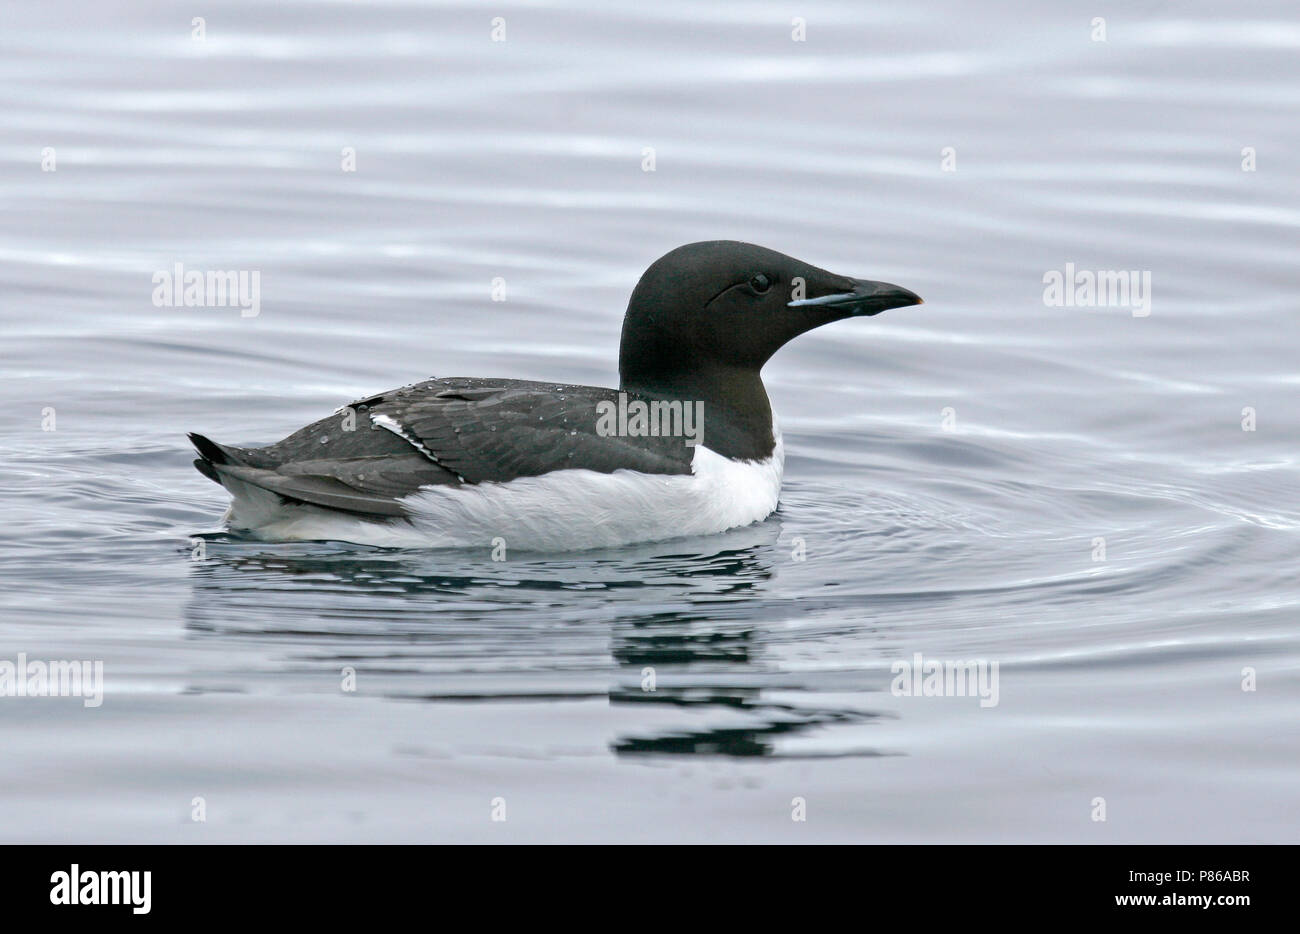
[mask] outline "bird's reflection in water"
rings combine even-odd
[[[659,613],[614,625],[612,657],[632,678],[609,689],[610,702],[616,705],[663,705],[693,711],[696,721],[712,712],[723,712],[725,722],[666,729],[647,735],[620,736],[609,745],[617,755],[699,755],[740,757],[791,756],[777,745],[777,738],[808,732],[822,726],[871,721],[880,714],[789,700],[809,688],[800,677],[785,676],[763,665],[761,644],[765,633],[753,625],[752,619],[729,621],[706,612]],[[878,755],[874,750],[853,749],[837,755]],[[782,700],[772,700],[775,691],[780,691]]]
[[[481,554],[384,550],[329,543],[264,544],[221,535],[207,537],[204,559],[192,563],[192,597],[186,609],[187,629],[200,638],[268,639],[281,679],[303,679],[303,690],[351,665],[370,690],[395,699],[450,702],[579,700],[606,697],[615,706],[659,704],[689,712],[690,728],[614,738],[607,745],[617,755],[773,756],[775,737],[874,716],[790,702],[789,695],[808,688],[798,680],[766,669],[762,661],[765,623],[791,611],[786,603],[765,604],[764,586],[784,552],[776,547],[780,524],[771,521],[713,538],[557,556],[515,554],[496,562],[487,549]],[[702,710],[743,716],[745,724],[698,725]],[[783,691],[780,703],[765,698],[775,688]],[[619,681],[610,687],[611,656]],[[649,674],[658,682],[646,691]]]

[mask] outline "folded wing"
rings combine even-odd
[[[374,517],[395,517],[407,514],[401,499],[425,487],[503,482],[573,468],[608,473],[621,469],[660,474],[690,474],[694,450],[680,437],[626,437],[599,432],[601,403],[618,404],[618,390],[513,380],[449,378],[434,379],[364,399],[265,448],[240,448],[219,444],[199,435],[190,436],[201,456],[194,464],[206,476],[229,487],[228,479],[251,484],[291,500]]]

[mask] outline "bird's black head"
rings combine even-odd
[[[663,391],[676,385],[694,383],[693,374],[724,371],[756,373],[781,346],[800,334],[833,321],[921,303],[920,296],[893,284],[842,277],[769,249],[736,241],[705,241],[678,247],[652,264],[639,281],[631,297],[623,325],[620,354],[620,373],[624,387]]]

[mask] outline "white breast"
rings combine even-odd
[[[762,520],[777,507],[783,472],[784,450],[781,435],[774,423],[775,448],[771,458],[757,462],[732,461],[704,447],[696,447],[690,475],[659,475],[620,470],[608,474],[584,469],[555,471],[541,476],[457,487],[429,486],[403,499],[410,520],[366,521],[314,507],[289,509],[252,530],[273,539],[336,540],[390,547],[449,547],[490,549],[500,541],[508,551],[568,551],[710,534]]]
[[[611,546],[679,537],[712,534],[763,519],[777,507],[785,455],[779,434],[773,456],[761,462],[732,461],[702,446],[696,448],[691,475],[660,475],[621,470],[606,474],[589,470],[564,470],[510,481],[458,487],[427,487],[404,501],[412,515],[411,524],[426,545],[491,547],[498,537],[508,549],[552,551]]]

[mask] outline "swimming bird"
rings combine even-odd
[[[267,447],[245,448],[219,444],[199,434],[188,435],[200,455],[194,466],[234,497],[225,519],[230,527],[267,540],[333,540],[394,547],[473,547],[565,551],[716,533],[764,519],[777,507],[784,466],[784,445],[759,371],[779,348],[802,333],[839,320],[922,303],[915,293],[890,283],[842,277],[770,249],[735,241],[705,241],[677,247],[650,265],[631,295],[622,326],[618,389],[495,378],[437,377],[361,399]]]

